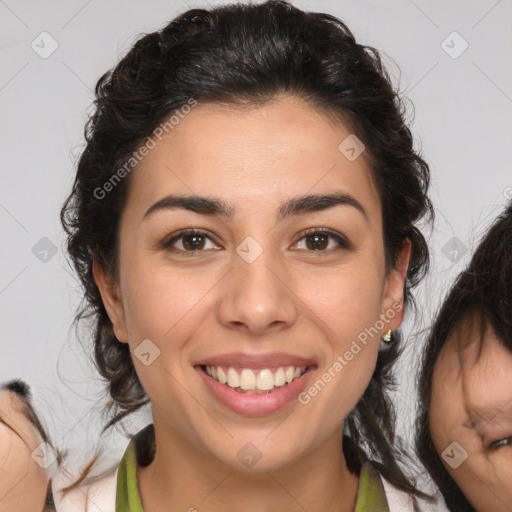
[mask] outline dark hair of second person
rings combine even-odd
[[[477,368],[479,363],[486,364],[481,359],[492,343],[501,351],[503,364],[512,353],[512,203],[497,218],[480,242],[468,266],[456,279],[437,314],[424,350],[419,385],[420,411],[417,420],[416,448],[420,459],[439,488],[449,508],[455,512],[472,512],[482,509],[470,501],[469,495],[481,482],[484,490],[477,493],[480,497],[491,484],[475,473],[475,484],[461,489],[453,477],[458,477],[461,471],[443,463],[441,452],[449,442],[443,439],[437,449],[433,437],[433,426],[436,433],[443,432],[442,427],[432,424],[432,411],[437,405],[432,395],[433,385],[442,390],[443,383],[434,381],[440,358],[450,344],[454,353],[452,373],[464,379],[470,370]],[[490,387],[495,386],[493,393],[489,393],[483,400],[492,403],[500,392],[506,392],[497,373],[498,366],[493,368],[492,373],[484,382],[473,384],[481,388],[484,384]],[[468,387],[470,382],[464,381],[464,395],[466,402],[462,405],[468,429],[472,424],[471,415],[475,406],[474,390]],[[457,442],[464,448],[465,442],[470,458],[463,462],[467,466],[476,456],[468,449],[472,442],[479,440],[483,434],[477,428],[472,437],[462,439],[463,429],[458,436],[450,433],[448,440]],[[494,443],[481,442],[480,451],[487,454],[489,460],[498,455],[497,446],[510,451],[505,438]],[[494,510],[501,506],[512,506],[502,494],[499,485],[491,490],[493,498],[498,500],[496,505],[488,505]],[[445,396],[458,396],[451,383],[445,382]],[[465,359],[472,341],[475,356],[469,367]],[[488,426],[493,419],[492,415],[483,426]],[[472,496],[473,501],[479,500],[478,496]],[[501,402],[507,403],[506,396]],[[449,450],[449,458],[454,455]],[[453,407],[460,406],[454,402]]]

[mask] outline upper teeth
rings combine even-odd
[[[301,377],[305,372],[307,366],[297,367],[292,366],[284,367],[279,367],[274,374],[270,369],[254,370],[248,368],[236,369],[232,367],[224,368],[220,366],[210,366],[206,365],[206,373],[219,382],[227,385],[232,388],[236,388],[240,387],[243,390],[259,390],[263,391],[272,389],[283,385],[292,381],[296,378]]]

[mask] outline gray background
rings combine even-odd
[[[112,67],[141,33],[156,30],[187,8],[212,6],[224,2],[138,1],[38,1],[0,0],[1,46],[0,85],[1,131],[0,219],[1,253],[0,292],[0,382],[21,376],[32,388],[35,406],[53,438],[83,461],[83,454],[94,447],[105,419],[100,414],[104,398],[103,388],[70,323],[81,298],[80,288],[63,255],[63,235],[57,215],[72,183],[76,159],[83,145],[83,129],[96,81],[104,71]],[[391,76],[413,103],[409,110],[414,136],[432,170],[431,195],[438,215],[434,231],[428,234],[433,257],[432,272],[417,291],[420,314],[406,323],[405,334],[410,344],[399,370],[400,391],[395,396],[402,434],[409,440],[414,413],[415,360],[433,312],[452,278],[462,269],[482,233],[512,194],[512,65],[512,1],[446,1],[294,1],[295,6],[308,10],[330,12],[345,21],[361,43],[372,45],[383,51]],[[119,457],[127,442],[118,431],[107,439],[111,461]],[[127,422],[127,430],[132,433],[150,420],[148,409]],[[32,41],[42,53],[58,43],[57,50],[45,59],[31,47]],[[42,252],[54,246],[56,254]],[[460,56],[465,40],[469,46]],[[47,31],[56,42],[41,34]]]

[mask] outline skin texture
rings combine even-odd
[[[333,123],[301,99],[285,95],[259,109],[246,110],[210,104],[198,104],[144,159],[131,177],[130,191],[120,224],[120,278],[118,284],[95,262],[94,275],[119,342],[129,343],[132,351],[147,337],[162,351],[149,367],[134,358],[137,373],[152,403],[157,451],[154,463],[137,471],[144,509],[150,512],[168,510],[168,502],[179,509],[251,511],[278,510],[280,506],[289,511],[354,510],[359,477],[348,472],[341,448],[343,421],[362,395],[374,370],[380,339],[377,334],[329,384],[305,406],[295,401],[276,413],[258,417],[239,415],[220,404],[206,388],[192,364],[213,355],[237,351],[260,354],[283,352],[312,359],[318,367],[311,384],[345,352],[359,333],[379,320],[380,315],[402,302],[410,245],[405,243],[396,269],[386,274],[380,200],[364,155],[351,162],[337,148],[351,132],[346,126]],[[159,211],[144,221],[143,216],[150,206],[169,193],[207,195],[231,202],[237,211],[231,220],[180,210]],[[280,203],[298,195],[331,193],[337,191],[352,195],[364,207],[365,215],[353,206],[341,205],[322,211],[275,221]],[[157,247],[163,238],[183,228],[200,228],[211,232],[198,256],[186,256],[183,237],[173,243],[178,252]],[[328,228],[350,240],[350,249],[342,248],[334,238],[327,238],[320,256],[302,232],[308,228]],[[235,248],[250,235],[264,250],[250,265],[236,253]],[[249,469],[237,458],[237,452],[250,441],[261,451],[261,459]],[[402,320],[403,309],[380,332],[397,328]]]
[[[32,458],[31,453],[42,441],[41,437],[29,420],[22,414],[23,402],[15,393],[8,391],[0,391],[0,416],[5,423],[0,423],[0,511],[34,512],[43,510],[48,482],[46,471]]]
[[[456,470],[442,457],[443,464],[474,508],[480,512],[504,512],[512,509],[512,423],[512,353],[502,345],[491,328],[487,327],[484,333],[484,346],[478,358],[480,327],[474,320],[466,319],[452,332],[441,352],[434,368],[430,414],[430,427],[436,450],[440,455],[454,441],[463,447],[469,456]],[[501,439],[502,446],[493,449],[490,445]]]

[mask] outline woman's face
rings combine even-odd
[[[45,503],[48,480],[45,469],[32,456],[35,449],[43,442],[38,432],[22,412],[25,403],[12,391],[0,391],[0,440],[0,511],[20,510],[41,511]]]
[[[430,414],[430,428],[435,447],[449,473],[467,498],[478,511],[506,512],[512,510],[512,399],[512,353],[502,345],[491,328],[485,329],[482,353],[478,358],[480,334],[478,323],[466,320],[451,334],[441,352],[434,368]]]
[[[134,172],[120,227],[120,279],[117,287],[111,287],[106,275],[96,263],[93,270],[119,341],[129,343],[137,373],[152,403],[157,438],[177,439],[198,455],[242,469],[272,470],[340,437],[343,420],[360,399],[374,371],[381,334],[400,325],[402,297],[409,246],[404,244],[399,271],[385,272],[381,206],[364,153],[358,157],[348,128],[333,124],[297,97],[286,97],[251,112],[200,103],[151,150]],[[163,198],[170,196],[201,196],[226,205],[228,215],[214,214],[203,202],[177,208]],[[228,381],[224,385],[205,373],[202,364],[215,366],[218,380],[221,366]],[[275,388],[270,394],[241,393],[233,389],[243,383],[243,387]],[[305,375],[288,383],[285,377],[294,377],[295,367],[308,367]],[[201,230],[201,235],[178,236],[178,231],[193,228]],[[329,201],[311,197],[338,194],[339,199]],[[329,229],[330,235],[317,232]]]

